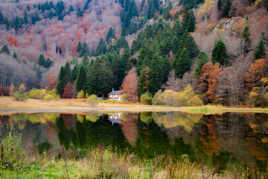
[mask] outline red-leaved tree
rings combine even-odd
[[[128,98],[128,100],[132,101],[136,101],[138,100],[137,91],[138,79],[136,69],[134,66],[128,73],[125,78],[122,85],[122,92],[126,94],[127,94]]]
[[[65,87],[64,90],[64,94],[63,92],[62,98],[73,98],[74,94],[74,85],[73,84],[69,82]]]

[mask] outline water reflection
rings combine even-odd
[[[132,159],[141,161],[156,160],[159,164],[174,165],[185,158],[187,158],[192,162],[198,163],[201,167],[205,166],[214,168],[217,174],[226,170],[231,170],[232,166],[236,166],[242,168],[253,168],[260,172],[267,172],[268,148],[268,114],[242,114],[228,113],[221,115],[215,115],[187,114],[178,112],[174,113],[146,113],[137,114],[130,113],[114,113],[108,114],[92,113],[85,115],[59,114],[54,113],[48,114],[18,114],[7,116],[0,116],[0,138],[6,136],[11,130],[22,135],[23,145],[26,151],[30,155],[38,155],[45,152],[49,155],[57,157],[61,157],[64,153],[71,151],[75,153],[75,157],[83,158],[89,152],[100,148],[111,151],[121,156],[128,156],[133,155]]]

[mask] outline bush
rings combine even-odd
[[[58,94],[57,95],[55,88],[54,90],[48,91],[46,95],[44,97],[45,100],[52,100],[59,99],[60,98]]]
[[[82,99],[80,98],[85,98],[85,94],[83,90],[82,90],[77,94],[77,98]]]
[[[140,100],[142,104],[151,105],[152,103],[152,96],[149,92],[145,92],[147,93],[142,94]]]
[[[43,98],[46,94],[46,90],[44,89],[32,89],[29,93],[29,98],[38,99],[43,99]]]
[[[152,101],[153,103],[153,105],[162,105],[181,106],[198,106],[203,105],[203,102],[200,97],[196,94],[195,93],[190,85],[189,85],[181,92],[177,92],[170,90],[166,90],[163,92],[160,91],[156,93]]]
[[[119,101],[127,103],[128,101],[128,95],[127,94],[123,94],[121,97],[121,100]]]
[[[19,93],[18,91],[14,93],[13,96],[16,101],[24,101],[28,99],[28,94],[26,93]]]
[[[91,107],[97,106],[99,102],[99,101],[98,97],[95,95],[90,95],[87,100],[87,101]]]
[[[24,84],[20,84],[19,88],[18,89],[19,93],[24,93],[26,90],[26,88]]]

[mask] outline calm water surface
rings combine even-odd
[[[229,169],[231,165],[239,166],[246,169],[254,169],[259,173],[263,173],[267,174],[268,168],[268,114],[258,114],[250,113],[246,114],[228,113],[221,115],[186,114],[178,112],[174,113],[142,113],[138,114],[128,113],[112,113],[108,114],[92,113],[85,115],[59,114],[55,113],[2,115],[0,118],[0,139],[6,136],[11,131],[21,135],[24,148],[28,155],[41,155],[45,152],[48,155],[55,157],[60,158],[64,155],[68,157],[74,157],[67,154],[71,151],[75,151],[78,157],[83,158],[87,152],[100,147],[125,156],[131,155],[136,159],[146,160],[148,159],[152,160],[156,159],[160,162],[168,162],[167,165],[186,157],[193,163],[197,163],[201,166],[216,168],[218,173]]]

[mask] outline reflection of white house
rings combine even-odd
[[[111,113],[110,115],[109,113],[108,120],[112,122],[112,124],[116,123],[115,124],[117,123],[120,124],[121,122],[121,114],[119,113]]]
[[[112,100],[120,101],[121,99],[122,94],[121,91],[116,91],[112,90],[108,95],[108,97],[111,101]]]

